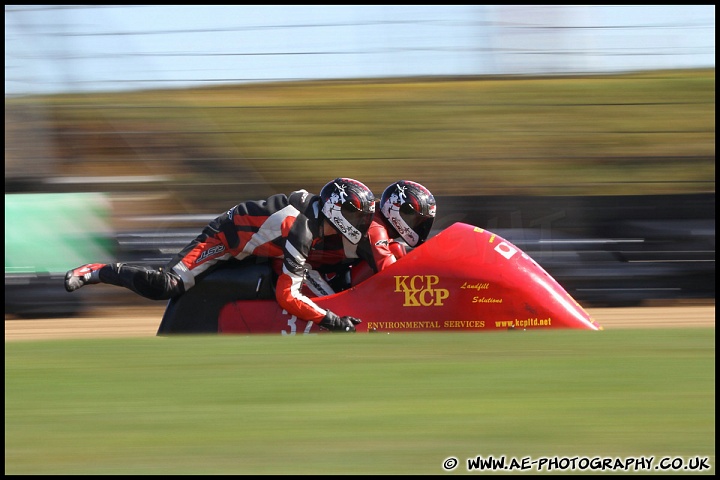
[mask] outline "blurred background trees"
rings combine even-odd
[[[715,191],[715,86],[714,69],[573,77],[408,79],[373,81],[326,81],[96,94],[69,94],[5,99],[6,191],[115,191],[121,199],[135,197],[145,214],[218,212],[241,201],[302,188],[317,192],[331,177],[344,176],[359,178],[377,192],[394,179],[410,177],[427,185],[437,195],[601,195],[681,193]]]

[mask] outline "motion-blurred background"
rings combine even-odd
[[[715,301],[715,6],[531,6],[509,5],[404,6],[191,6],[5,5],[5,314],[24,316],[77,314],[98,305],[151,302],[115,288],[66,293],[62,287],[63,272],[83,263],[110,260],[164,263],[211,219],[239,202],[303,188],[313,192],[338,175],[359,178],[379,194],[392,181],[408,177],[426,185],[438,199],[437,231],[456,221],[478,225],[504,236],[536,259],[582,304],[615,306],[667,300]]]

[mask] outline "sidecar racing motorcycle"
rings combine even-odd
[[[561,285],[530,257],[510,242],[485,229],[459,222],[440,232],[384,270],[339,293],[312,299],[319,305],[341,315],[350,315],[363,321],[356,326],[357,332],[465,331],[486,332],[502,330],[559,329],[603,330]],[[328,332],[314,323],[303,321],[288,313],[275,301],[273,273],[269,263],[237,263],[216,269],[186,293],[169,301],[157,333],[161,335],[181,333],[258,334],[298,335]]]

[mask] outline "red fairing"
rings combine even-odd
[[[314,299],[317,304],[340,315],[349,315],[362,319],[363,323],[356,327],[358,332],[443,331],[491,331],[519,329],[575,329],[602,330],[556,280],[531,258],[510,242],[484,229],[463,223],[455,223],[410,252],[392,265],[349,290],[325,297]],[[318,327],[295,319],[275,304],[275,309],[268,307],[258,316],[249,311],[260,307],[256,304],[276,302],[240,301],[225,307],[220,317],[220,330],[224,333],[273,333],[296,334],[316,332]]]
[[[289,315],[275,300],[250,300],[228,303],[219,313],[219,333],[247,334],[254,333],[270,333],[288,335],[317,333],[322,330],[315,322],[298,320],[295,315]]]

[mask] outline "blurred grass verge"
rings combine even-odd
[[[19,97],[5,99],[6,184],[40,176],[57,180],[33,188],[60,190],[97,190],[135,195],[140,213],[174,213],[219,212],[241,201],[302,188],[317,192],[330,179],[342,175],[361,179],[377,192],[393,180],[410,177],[428,186],[435,195],[599,195],[692,193],[715,191],[715,69],[657,71],[617,75],[531,77],[456,77],[269,83],[223,87],[115,93]],[[107,179],[128,178],[126,184]]]
[[[466,473],[464,460],[478,456],[539,457],[543,456],[632,457],[708,457],[715,472],[715,328],[590,331],[519,332],[490,334],[432,334],[278,336],[195,336],[163,338],[12,342],[5,345],[5,474],[442,474],[442,460],[454,455],[461,460],[456,473]]]

